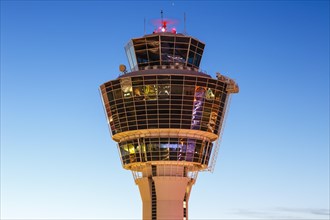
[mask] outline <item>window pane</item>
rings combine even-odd
[[[174,37],[168,36],[161,36],[161,41],[169,41],[174,42]]]
[[[148,62],[147,51],[145,50],[141,50],[143,51],[136,51],[137,62],[140,64],[140,63],[144,63]]]
[[[180,42],[189,43],[190,39],[191,38],[185,37],[176,37],[176,42]]]

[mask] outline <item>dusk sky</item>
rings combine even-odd
[[[111,140],[99,92],[99,85],[118,77],[120,63],[129,66],[123,48],[130,39],[144,35],[144,18],[146,22],[146,33],[152,33],[154,27],[151,21],[160,18],[160,10],[164,10],[164,17],[177,20],[176,29],[182,33],[184,29],[183,14],[186,13],[186,33],[197,38],[206,44],[200,68],[215,78],[217,72],[235,79],[240,87],[240,93],[233,95],[214,173],[206,172],[200,173],[192,191],[189,203],[189,219],[329,219],[329,1],[93,1],[2,1],[1,9],[1,219],[142,219],[142,204],[139,191],[130,171],[122,169],[115,141]]]

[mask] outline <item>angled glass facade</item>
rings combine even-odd
[[[227,84],[223,82],[210,78],[198,76],[171,74],[149,74],[140,76],[126,77],[122,77],[116,80],[110,81],[101,86],[104,102],[110,124],[112,135],[122,132],[143,129],[170,128],[199,130],[218,134],[220,130],[221,126],[227,94],[226,90]]]
[[[214,140],[208,139],[206,134],[211,133],[217,138],[220,132],[224,116],[227,97],[227,85],[224,81],[213,79],[209,76],[205,74],[187,74],[187,71],[174,70],[166,69],[161,69],[156,72],[150,71],[139,71],[134,74],[127,74],[106,83],[101,86],[101,90],[108,119],[109,124],[113,137],[117,137],[118,135],[128,133],[125,138],[119,141],[119,149],[121,154],[121,158],[124,165],[131,163],[154,161],[180,161],[193,162],[207,166],[208,164]],[[138,139],[135,134],[130,137],[129,132],[146,130],[151,131],[159,131],[159,129],[174,129],[179,132],[182,131],[200,131],[205,133],[194,138],[187,138],[184,134],[180,135],[169,134],[167,138],[159,137],[153,137],[146,135]]]
[[[119,147],[121,155],[122,160],[124,165],[131,163],[139,162],[158,161],[182,161],[200,163],[198,164],[206,165],[208,164],[211,151],[213,146],[212,142],[189,138],[139,138],[126,141],[119,143]]]
[[[188,36],[177,34],[165,33],[159,34],[147,35],[141,38],[132,39],[126,46],[125,49],[129,64],[132,71],[142,70],[149,66],[150,67],[156,65],[164,65],[179,64],[195,68],[199,67],[204,50],[205,44],[194,38]]]

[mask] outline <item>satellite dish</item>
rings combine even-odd
[[[126,66],[123,64],[122,63],[119,67],[119,70],[124,73],[126,73]]]

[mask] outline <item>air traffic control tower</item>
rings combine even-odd
[[[205,44],[196,38],[184,34],[176,33],[175,29],[168,30],[165,20],[154,33],[130,40],[125,48],[126,53],[131,71],[127,72],[125,66],[121,66],[121,73],[118,78],[104,83],[100,88],[112,139],[117,142],[123,168],[132,171],[135,182],[139,188],[143,204],[143,220],[160,220],[188,220],[188,204],[190,193],[200,171],[212,171],[215,164],[222,132],[222,129],[230,95],[239,91],[238,85],[231,79],[218,73],[215,79],[203,72],[199,68],[203,53]]]

